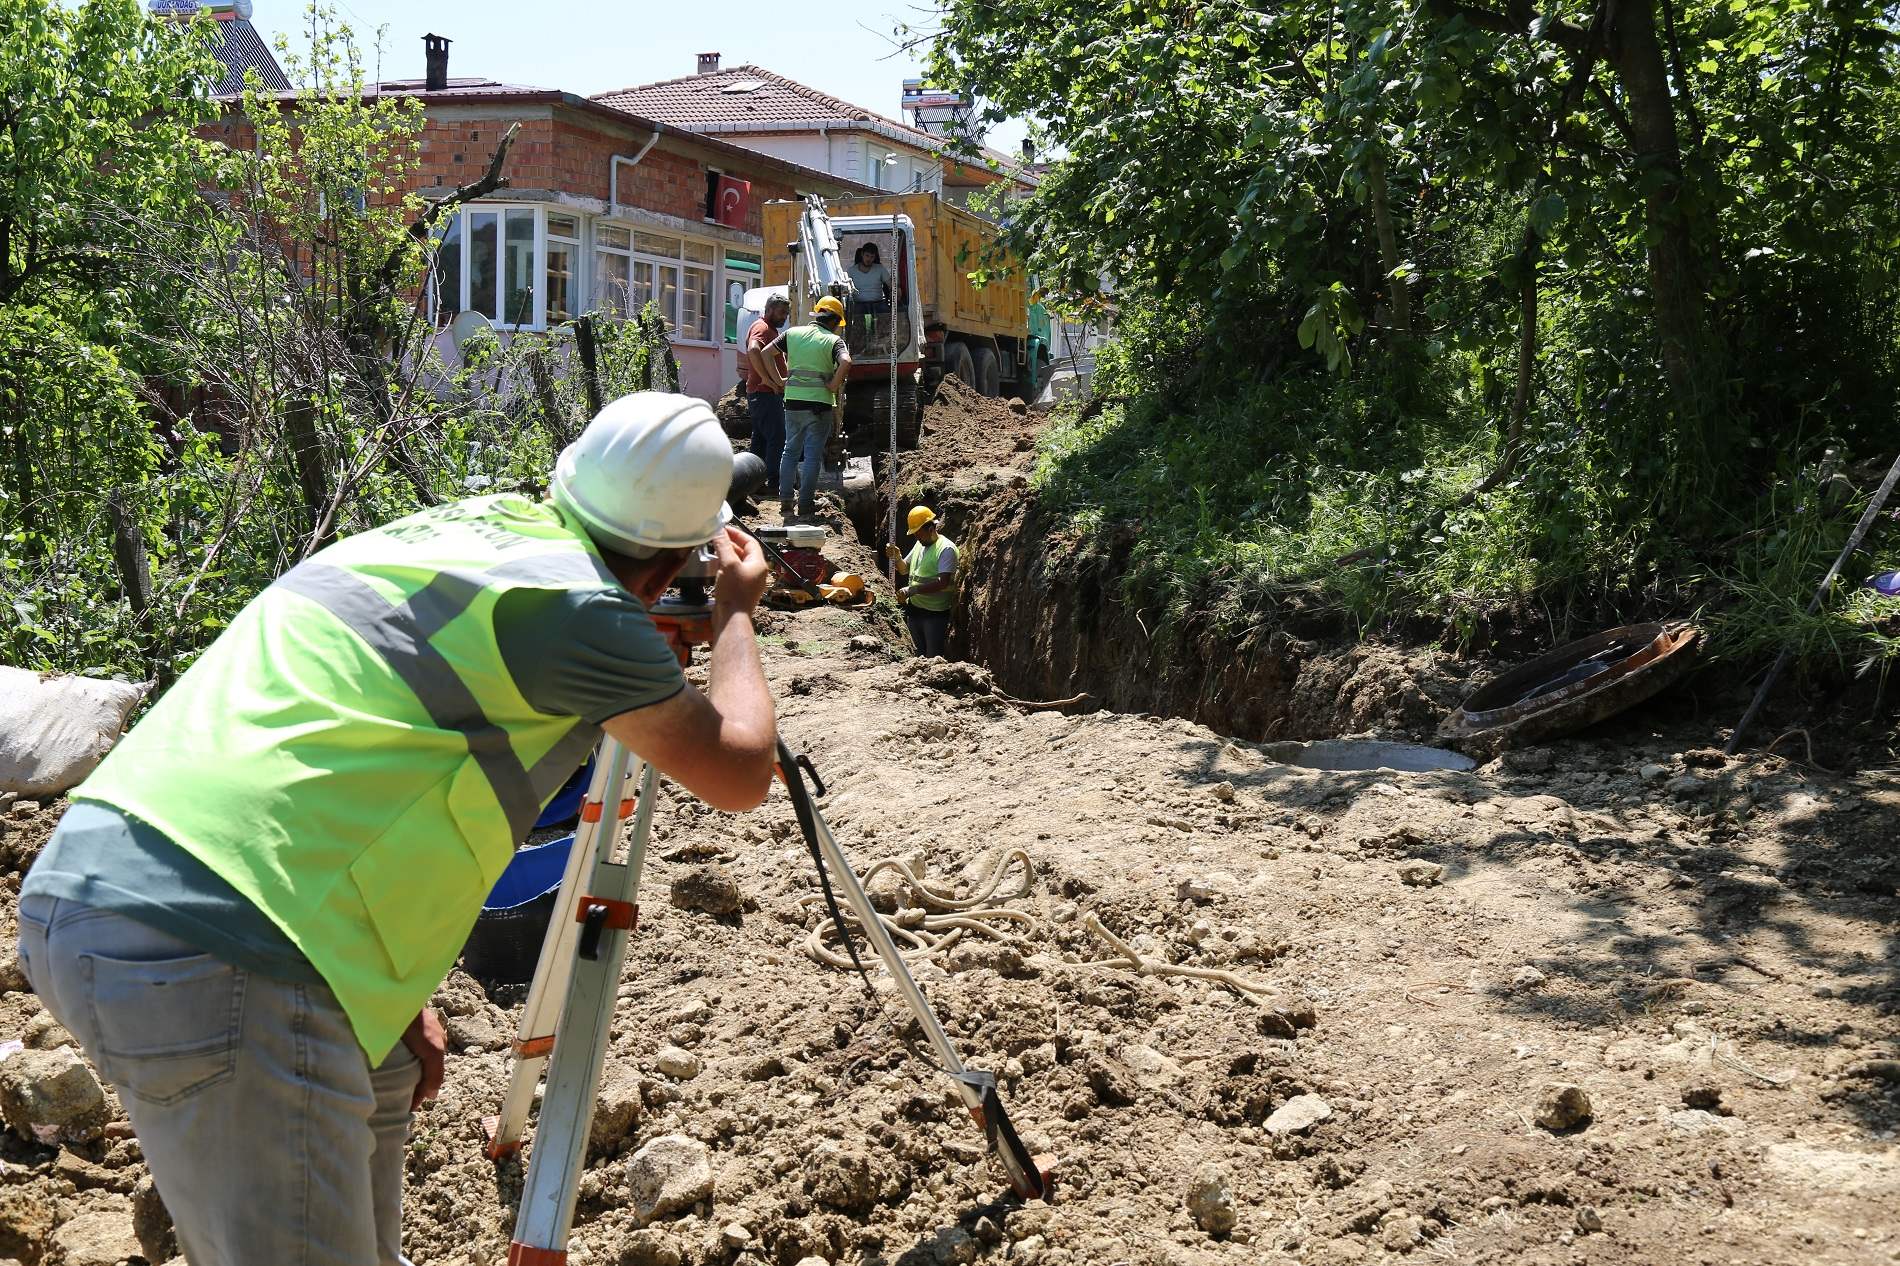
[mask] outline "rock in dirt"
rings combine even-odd
[[[1600,1213],[1593,1206],[1580,1206],[1576,1213],[1576,1222],[1578,1230],[1586,1234],[1600,1232],[1603,1228],[1603,1222]]]
[[[85,1139],[97,1137],[109,1118],[104,1090],[86,1063],[69,1047],[49,1051],[20,1050],[0,1063],[0,1117],[24,1139],[41,1139],[50,1134],[64,1139]]]
[[[904,875],[893,869],[886,869],[878,872],[865,889],[874,909],[883,914],[893,914],[910,906],[913,900],[912,884]]]
[[[11,936],[0,937],[0,994],[28,992],[30,986],[18,956],[17,943]]]
[[[823,1204],[848,1213],[867,1213],[876,1203],[877,1188],[872,1162],[868,1153],[827,1142],[814,1149],[806,1163],[806,1184],[814,1198]]]
[[[663,1135],[643,1145],[629,1161],[627,1173],[636,1216],[643,1223],[689,1207],[712,1196],[714,1181],[709,1152],[704,1144],[683,1135]]]
[[[38,1262],[43,1255],[47,1239],[53,1231],[57,1210],[54,1201],[47,1199],[44,1190],[37,1186],[0,1186],[0,1257],[13,1258],[28,1262]]]
[[[151,1177],[147,1175],[138,1182],[131,1195],[132,1229],[146,1259],[153,1262],[164,1262],[179,1254],[179,1249],[172,1219]]]
[[[112,1207],[83,1212],[59,1227],[52,1236],[53,1257],[67,1266],[116,1266],[130,1258],[141,1257],[143,1250],[133,1231],[132,1217],[124,1208]]]
[[[1646,763],[1639,769],[1639,777],[1644,783],[1654,785],[1663,783],[1670,777],[1671,771],[1668,766],[1657,763]]]
[[[1538,988],[1547,982],[1546,975],[1533,966],[1526,965],[1519,968],[1512,978],[1511,989],[1520,991]]]
[[[702,1067],[699,1057],[677,1046],[661,1047],[655,1058],[655,1067],[661,1074],[680,1080],[689,1080],[698,1075]]]
[[[1442,865],[1421,859],[1413,858],[1402,861],[1396,868],[1398,876],[1402,882],[1410,886],[1426,887],[1438,885],[1443,879],[1444,869]]]
[[[609,1155],[633,1135],[643,1111],[643,1096],[640,1076],[637,1069],[618,1061],[609,1061],[597,1092],[594,1118],[590,1126],[589,1151],[592,1155]]]
[[[680,1266],[682,1258],[680,1250],[664,1232],[654,1228],[640,1228],[629,1233],[622,1245],[619,1258],[620,1266]]]
[[[1581,1126],[1591,1121],[1593,1109],[1590,1097],[1584,1088],[1573,1083],[1550,1083],[1540,1091],[1533,1118],[1537,1125],[1552,1131],[1563,1131]]]
[[[1088,1058],[1084,1066],[1085,1077],[1098,1102],[1109,1107],[1128,1106],[1135,1102],[1138,1092],[1138,1084],[1134,1074],[1126,1065],[1109,1057],[1097,1055]]]
[[[799,1260],[794,1266],[832,1266],[825,1258],[814,1256],[809,1256]]]
[[[701,911],[719,917],[738,913],[744,899],[735,878],[727,868],[714,862],[691,868],[672,882],[670,893],[671,904],[681,909]]]
[[[25,1046],[32,1049],[47,1050],[63,1046],[77,1047],[77,1040],[45,1010],[40,1010],[30,1018],[20,1034]]]
[[[1237,1211],[1229,1176],[1217,1165],[1205,1165],[1197,1172],[1189,1184],[1186,1196],[1186,1207],[1197,1226],[1212,1236],[1224,1236],[1233,1230],[1237,1222]]]
[[[1316,1095],[1300,1094],[1290,1099],[1268,1117],[1263,1125],[1267,1132],[1276,1137],[1304,1133],[1331,1117],[1332,1109],[1324,1099]]]

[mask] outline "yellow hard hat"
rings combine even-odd
[[[812,316],[828,315],[842,321],[846,315],[844,306],[838,298],[828,296],[817,301],[812,310]]]
[[[908,531],[914,534],[923,526],[935,520],[936,516],[934,510],[926,506],[920,505],[910,510],[907,520]]]

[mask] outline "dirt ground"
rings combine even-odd
[[[981,669],[908,660],[888,611],[812,610],[766,614],[760,628],[783,733],[825,776],[824,812],[857,865],[910,858],[935,881],[977,894],[1006,850],[1020,849],[993,904],[1028,916],[919,960],[914,969],[969,1063],[998,1074],[1005,1103],[1033,1149],[1060,1158],[1054,1199],[1016,1203],[892,993],[807,957],[816,879],[782,791],[752,815],[722,815],[663,790],[640,916],[613,1023],[603,1128],[584,1180],[571,1261],[632,1266],[825,1263],[1272,1264],[1435,1259],[1465,1263],[1867,1263],[1900,1261],[1900,854],[1900,771],[1833,776],[1779,755],[1724,761],[1670,696],[1591,732],[1456,773],[1318,772],[1271,759],[1285,749],[1229,740],[1181,719],[1027,710],[996,697]],[[458,970],[438,993],[453,1047],[443,1096],[418,1117],[411,1146],[404,1248],[418,1265],[504,1261],[522,1164],[484,1159],[482,1118],[497,1111],[520,989],[484,988]],[[66,1150],[10,1139],[0,1150],[0,1255],[34,1265],[80,1260],[60,1227],[126,1219],[142,1166],[125,1132]],[[711,1197],[639,1226],[629,1157],[669,1133],[703,1142],[714,1177]],[[55,805],[0,819],[0,933],[10,945],[17,876],[55,820]],[[1152,962],[1232,972],[1259,992],[1116,966],[1090,915]],[[57,1041],[1,960],[0,1040]],[[1470,676],[1430,652],[1380,649],[1363,654],[1427,684]],[[668,900],[731,879],[741,906],[720,916]],[[920,899],[887,875],[878,884],[900,908]]]

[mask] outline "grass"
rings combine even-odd
[[[1402,392],[1374,381],[1289,375],[1254,385],[1223,384],[1188,398],[1126,388],[1133,375],[1110,357],[1096,387],[1111,404],[1060,410],[1041,436],[1033,477],[1065,566],[1119,566],[1121,594],[1165,647],[1191,617],[1232,633],[1276,622],[1293,597],[1359,632],[1429,622],[1449,642],[1470,645],[1514,629],[1556,639],[1636,618],[1699,617],[1716,657],[1753,663],[1791,645],[1801,663],[1832,672],[1883,673],[1900,659],[1900,600],[1850,588],[1872,573],[1900,565],[1900,541],[1878,530],[1822,613],[1809,617],[1804,608],[1865,503],[1863,497],[1827,508],[1813,495],[1814,471],[1791,464],[1754,496],[1730,497],[1693,516],[1658,458],[1633,463],[1616,455],[1630,440],[1557,411],[1533,412],[1516,476],[1475,498],[1472,493],[1499,459],[1495,413],[1463,366],[1448,358]]]

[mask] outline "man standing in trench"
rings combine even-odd
[[[917,505],[907,515],[907,527],[917,541],[906,557],[895,544],[886,545],[886,555],[895,563],[899,575],[909,578],[909,584],[897,590],[898,599],[905,604],[905,620],[918,655],[928,657],[944,657],[955,584],[958,556],[956,544],[941,532],[933,509]]]
[[[36,993],[117,1088],[192,1266],[399,1264],[401,1182],[409,1117],[442,1083],[443,1028],[425,1004],[458,955],[485,896],[540,810],[605,731],[716,809],[741,812],[761,803],[773,773],[775,720],[751,625],[768,574],[758,545],[726,523],[733,452],[710,408],[689,397],[644,392],[612,402],[559,458],[549,503],[511,494],[452,503],[343,540],[292,569],[251,602],[74,795],[74,804],[21,887],[21,959]],[[709,542],[718,554],[706,691],[686,684],[672,647],[647,614],[693,552]]]

